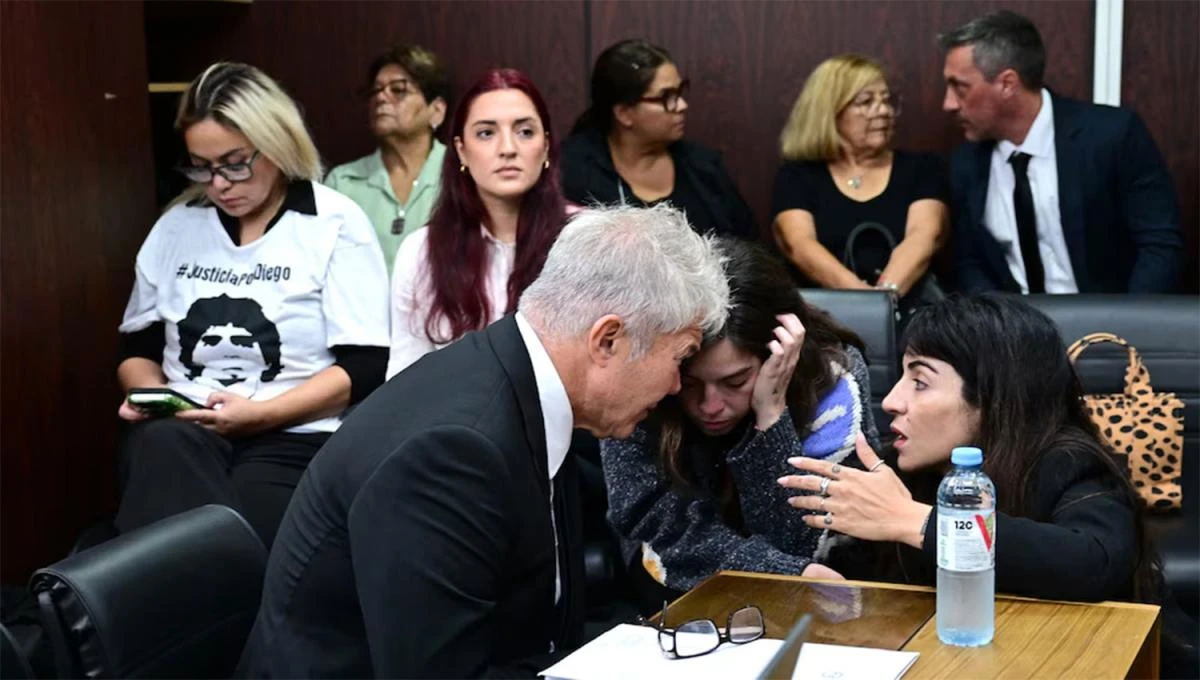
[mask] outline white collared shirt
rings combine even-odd
[[[386,377],[389,379],[428,353],[444,347],[447,343],[435,343],[426,335],[425,325],[429,317],[432,298],[428,268],[428,226],[419,229],[402,242],[397,252],[391,287],[391,342]],[[485,227],[480,226],[487,249],[486,288],[488,307],[487,324],[492,323],[504,315],[508,305],[508,282],[514,266],[516,245],[497,240]],[[437,329],[440,337],[449,337],[449,324],[442,318]]]
[[[566,457],[571,443],[574,421],[572,408],[564,385],[542,342],[524,316],[518,312],[515,317],[520,334],[529,354],[538,391],[545,431],[549,479],[553,480]],[[553,511],[554,489],[551,483],[550,490],[551,521],[554,532],[556,558],[555,603],[561,598],[561,558],[558,554],[559,545],[557,536],[556,519]]]
[[[1048,89],[1041,90],[1042,105],[1022,144],[1018,146],[1006,140],[999,140],[991,156],[989,177],[984,215],[985,226],[1003,249],[1010,272],[1024,294],[1029,290],[1018,234],[1012,197],[1015,185],[1015,173],[1009,158],[1015,150],[1031,155],[1027,172],[1032,192],[1038,237],[1038,246],[1043,265],[1046,292],[1061,294],[1077,293],[1078,289],[1062,228],[1052,102]]]

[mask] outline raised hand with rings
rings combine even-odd
[[[931,510],[931,506],[914,501],[909,491],[891,468],[885,466],[860,433],[856,440],[857,455],[867,470],[857,470],[813,458],[801,457],[790,458],[788,462],[802,473],[781,477],[777,483],[787,488],[819,493],[821,495],[796,495],[787,500],[795,508],[825,513],[805,515],[802,521],[816,528],[830,528],[837,519],[837,531],[860,539],[904,542],[919,548],[923,537],[920,530]]]

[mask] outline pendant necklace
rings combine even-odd
[[[863,180],[865,172],[858,168],[852,166],[848,169],[850,170],[850,175],[846,182],[847,185],[852,189],[856,190],[860,189],[863,184]],[[855,170],[859,171],[855,174]]]

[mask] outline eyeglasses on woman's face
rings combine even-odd
[[[398,78],[390,80],[385,83],[376,83],[362,88],[357,92],[361,98],[368,101],[372,100],[380,94],[385,93],[388,98],[397,101],[404,98],[408,93],[416,91],[412,81],[406,78]]]
[[[682,104],[686,99],[690,86],[690,81],[685,79],[680,82],[678,87],[670,88],[666,88],[654,95],[644,96],[639,99],[640,102],[656,104],[660,105],[668,112],[676,112],[680,109]]]
[[[857,95],[847,107],[849,111],[861,117],[867,118],[876,115],[890,115],[897,118],[900,114],[901,106],[901,97],[899,93],[883,92],[875,94],[868,92],[862,92]]]
[[[234,183],[244,182],[253,178],[253,164],[260,154],[257,149],[244,161],[223,164],[218,166],[206,165],[181,165],[176,169],[189,180],[195,183],[202,184],[211,183],[215,176],[219,175],[229,182]]]

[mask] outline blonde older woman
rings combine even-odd
[[[828,288],[857,289],[882,288],[904,297],[920,282],[947,233],[947,191],[944,164],[935,156],[891,149],[895,123],[900,111],[900,97],[890,89],[882,65],[868,58],[850,53],[829,58],[815,69],[806,82],[781,135],[781,152],[785,162],[777,173],[773,194],[773,233],[782,250],[808,284]]]

